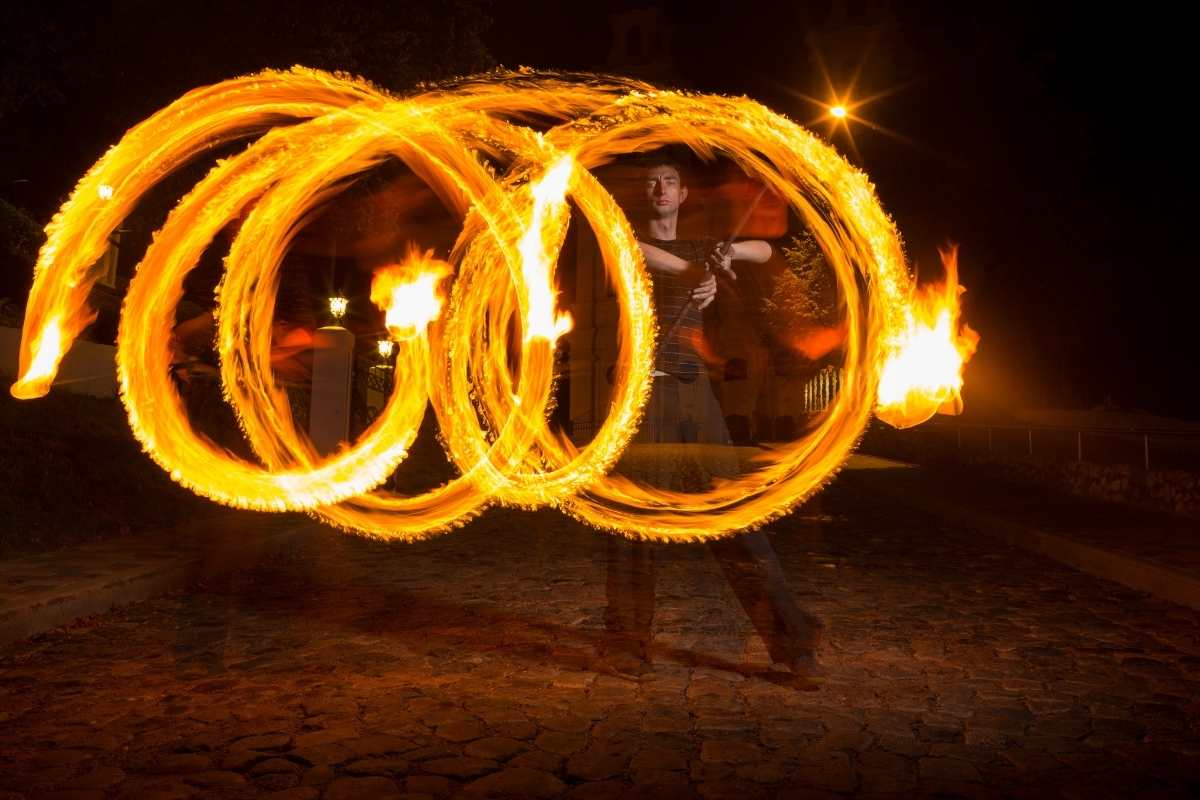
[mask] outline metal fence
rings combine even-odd
[[[833,366],[826,366],[804,385],[803,392],[803,413],[816,413],[824,410],[831,404],[841,385],[841,370]]]
[[[1054,461],[1084,461],[1103,464],[1126,464],[1149,469],[1178,470],[1200,473],[1200,430],[1163,428],[1111,428],[1006,424],[974,424],[936,419],[909,431],[910,435],[922,438],[922,446],[956,450],[965,453],[987,453],[997,457],[1039,457]]]

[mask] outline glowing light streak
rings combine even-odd
[[[86,301],[95,277],[90,268],[138,199],[169,173],[217,143],[261,133],[244,151],[219,163],[176,205],[139,264],[124,303],[118,338],[118,375],[134,435],[176,481],[223,504],[274,511],[301,508],[337,526],[379,537],[413,539],[452,529],[494,503],[530,507],[553,505],[595,526],[645,538],[683,540],[720,536],[762,525],[816,491],[845,460],[873,411],[883,375],[887,394],[880,415],[904,424],[951,398],[961,379],[924,369],[928,327],[942,342],[956,334],[957,290],[915,296],[897,236],[866,178],[810,133],[748,99],[681,94],[629,80],[523,72],[490,74],[398,99],[346,77],[299,69],[266,72],[195,90],[133,129],[90,170],[48,228],[28,303],[15,396],[29,398],[48,392],[63,354],[95,315]],[[666,491],[607,474],[635,433],[650,387],[656,329],[645,267],[629,222],[590,171],[620,156],[682,141],[700,154],[722,153],[785,200],[816,235],[844,291],[845,360],[840,391],[806,436],[763,455],[750,472],[694,494]],[[463,230],[445,265],[424,254],[377,275],[372,292],[397,340],[394,391],[373,426],[335,454],[321,458],[294,422],[286,395],[271,373],[273,291],[290,238],[315,209],[358,176],[392,157],[402,160],[463,218]],[[609,414],[591,442],[581,449],[546,425],[554,381],[554,342],[572,323],[555,305],[553,270],[568,224],[568,199],[593,231],[620,306],[616,379]],[[185,277],[219,232],[240,219],[217,296],[217,340],[225,393],[261,463],[246,463],[193,431],[171,377],[168,344]],[[460,477],[414,497],[376,489],[407,453],[428,401]],[[540,134],[511,121],[534,116],[559,123]],[[437,293],[452,271],[448,299]],[[947,324],[940,323],[946,302],[954,304]],[[123,187],[105,201],[103,185]],[[499,177],[480,157],[505,167]],[[903,414],[890,411],[903,396]]]

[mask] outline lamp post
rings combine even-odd
[[[322,455],[334,452],[342,442],[349,438],[349,425],[355,336],[340,324],[348,308],[348,298],[336,296],[329,298],[329,309],[334,323],[319,328],[314,334],[313,343],[312,394],[309,421],[309,433],[316,449]]]

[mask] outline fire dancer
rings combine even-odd
[[[703,476],[735,476],[739,464],[720,405],[712,390],[705,362],[699,351],[703,338],[703,311],[717,296],[716,274],[736,282],[732,262],[766,263],[773,253],[770,244],[762,240],[734,241],[739,229],[724,239],[681,239],[677,236],[680,209],[689,194],[681,162],[662,155],[646,161],[643,176],[647,212],[639,233],[639,243],[652,277],[655,309],[660,327],[652,393],[636,441],[643,444],[700,444],[666,452],[652,460],[667,483],[680,476],[661,473],[680,469],[685,455],[695,462],[687,470]],[[797,606],[767,536],[758,530],[708,544],[775,662],[787,664],[796,676],[811,680],[821,673],[814,657],[821,624]],[[648,663],[650,632],[654,612],[655,544],[610,537],[608,555],[606,628],[614,635],[617,653],[606,654],[610,663],[618,663],[621,651]]]

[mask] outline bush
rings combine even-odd
[[[0,520],[0,557],[9,557],[117,536],[171,528],[187,518],[216,511],[216,506],[178,486],[142,451],[130,431],[123,409],[117,400],[54,392],[38,401],[17,401],[4,392],[0,404]]]

